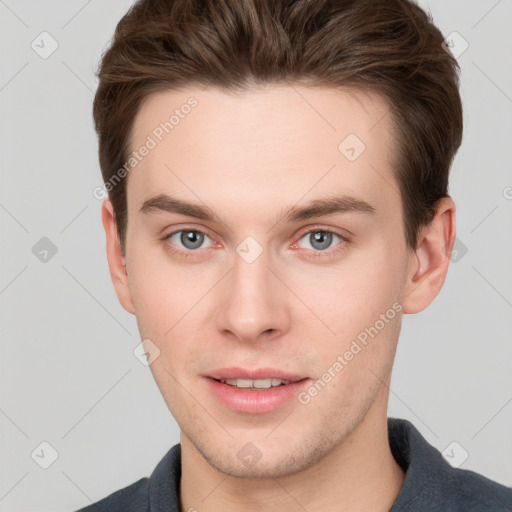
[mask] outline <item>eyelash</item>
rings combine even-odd
[[[320,228],[313,228],[301,234],[298,241],[302,240],[307,235],[319,232],[337,235],[341,240],[334,248],[321,251],[319,250],[307,250],[309,253],[308,258],[318,259],[324,257],[332,257],[337,255],[344,250],[346,245],[349,241],[348,238],[332,230]],[[167,247],[170,252],[185,258],[195,258],[201,251],[200,249],[192,250],[184,250],[178,249],[170,242]],[[202,234],[211,239],[211,237],[205,232],[198,229],[186,228],[182,228],[165,235],[161,240],[166,243],[173,236],[178,233],[185,232],[192,232]],[[295,242],[292,246],[296,246],[299,242]]]

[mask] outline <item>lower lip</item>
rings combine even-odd
[[[251,390],[228,385],[211,378],[206,378],[206,383],[213,395],[229,408],[239,412],[258,414],[274,411],[289,401],[295,398],[304,387],[308,385],[310,379],[308,378],[284,385],[262,390]]]

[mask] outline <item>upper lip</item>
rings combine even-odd
[[[302,375],[290,373],[279,369],[271,368],[264,368],[246,369],[238,367],[231,367],[227,368],[223,368],[215,370],[206,376],[217,380],[224,379],[244,379],[253,380],[273,378],[294,382],[305,379],[306,377]]]

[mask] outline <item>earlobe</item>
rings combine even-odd
[[[109,199],[105,199],[102,205],[102,221],[106,236],[106,248],[108,264],[111,277],[116,293],[121,304],[126,311],[134,314],[134,308],[129,287],[128,276],[126,269],[126,259],[122,253],[113,206]]]
[[[418,313],[427,307],[439,293],[446,278],[456,234],[455,219],[456,206],[451,198],[445,197],[438,201],[436,213],[431,222],[420,231],[417,246],[410,256],[409,271],[402,304],[404,313]]]

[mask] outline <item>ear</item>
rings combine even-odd
[[[109,268],[111,277],[118,299],[125,310],[134,315],[134,308],[128,283],[125,259],[122,253],[113,206],[109,199],[105,199],[102,205],[102,221],[106,236],[106,249]]]
[[[427,307],[439,293],[445,280],[449,265],[456,234],[455,204],[449,196],[439,200],[436,206],[436,213],[431,222],[420,231],[416,248],[410,255],[408,275],[402,304],[404,313],[418,313]]]

